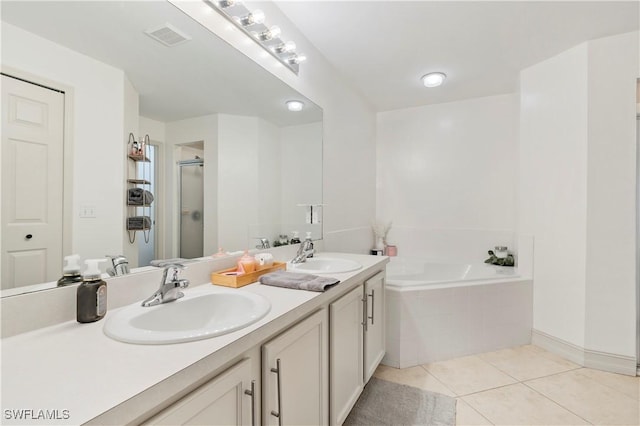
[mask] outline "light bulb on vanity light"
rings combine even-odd
[[[245,16],[239,19],[240,24],[244,26],[250,26],[256,24],[260,24],[264,23],[265,19],[264,11],[263,13],[260,9],[256,9]]]
[[[295,50],[296,46],[295,42],[291,41],[287,41],[287,42],[281,44],[273,48],[274,52],[278,53],[282,53],[291,52]]]
[[[291,100],[286,102],[286,105],[289,111],[296,112],[298,112],[302,110],[305,104],[301,101],[295,100]]]
[[[429,88],[436,87],[442,85],[447,76],[443,73],[439,72],[432,72],[434,73],[429,73],[421,77],[422,83],[423,81],[424,86]]]
[[[273,26],[272,26],[268,29],[256,35],[257,38],[262,41],[268,41],[278,37],[281,33],[281,28],[275,25]]]
[[[287,62],[289,62],[291,64],[299,64],[303,62],[307,59],[306,55],[305,55],[301,53],[297,54],[294,54],[287,58]]]
[[[226,8],[232,7],[236,5],[242,4],[242,2],[238,0],[222,0],[218,1],[218,6],[223,9]]]

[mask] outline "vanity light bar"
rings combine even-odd
[[[262,47],[266,51],[275,58],[283,65],[292,71],[297,75],[299,72],[299,64],[306,59],[305,55],[295,52],[296,47],[294,42],[290,41],[284,41],[280,36],[280,28],[276,26],[267,26],[264,20],[264,13],[259,10],[250,11],[241,1],[235,0],[203,0],[205,4],[215,10]]]

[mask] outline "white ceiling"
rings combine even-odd
[[[278,6],[334,66],[380,111],[410,107],[513,92],[517,91],[519,71],[587,40],[639,29],[639,2],[589,1],[495,1],[285,1],[277,1]],[[420,76],[433,71],[443,71],[448,77],[444,85],[433,90],[421,86]],[[313,66],[313,57],[304,66]]]
[[[166,1],[5,1],[0,2],[2,20],[76,51],[123,70],[139,93],[141,115],[166,122],[215,113],[225,113],[261,117],[280,126],[322,121],[322,110],[317,106]],[[189,41],[175,47],[166,47],[144,34],[145,30],[154,28],[169,23],[193,38]],[[300,114],[286,111],[285,100],[300,99],[305,101],[306,107]]]

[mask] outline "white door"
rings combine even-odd
[[[341,425],[344,421],[355,404],[363,389],[364,385],[362,372],[363,368],[363,297],[364,293],[363,286],[359,286],[330,305],[330,419],[330,425]]]
[[[328,325],[326,309],[322,309],[264,345],[262,351],[263,366],[262,370],[263,382],[263,414],[262,419],[264,425],[326,425],[328,421]]]
[[[1,248],[2,289],[11,288],[56,280],[61,275],[62,263],[63,179],[63,146],[64,94],[3,75],[2,80],[2,120],[1,177],[2,181]]]
[[[385,354],[385,288],[384,284],[385,280],[385,272],[381,272],[364,282],[365,296],[367,300],[366,308],[367,324],[365,328],[364,363],[364,380],[366,384],[374,373]]]
[[[203,386],[169,407],[156,416],[144,423],[146,425],[224,425],[247,426],[256,424],[255,412],[255,400],[251,400],[256,396],[255,385],[252,393],[252,376],[251,359],[247,359],[232,367]]]

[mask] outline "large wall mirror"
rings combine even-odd
[[[63,256],[77,252],[83,259],[125,254],[132,268],[148,265],[152,259],[195,258],[211,255],[220,249],[230,252],[257,247],[266,238],[272,247],[292,238],[295,231],[302,240],[309,231],[314,239],[321,238],[322,173],[322,110],[165,0],[139,2],[7,1],[1,2],[2,38],[2,295],[42,288],[39,284],[57,280],[61,274]],[[145,190],[154,196],[150,206],[128,206],[136,196],[146,200]],[[134,143],[139,149],[148,134],[142,162],[130,157]],[[140,217],[149,217],[149,231],[126,231],[128,224],[147,223]],[[302,111],[290,112],[285,105],[290,99],[304,102]]]

